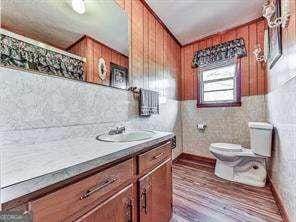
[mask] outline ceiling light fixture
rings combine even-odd
[[[85,12],[85,5],[84,0],[72,0],[72,6],[73,10],[80,14],[86,13]]]

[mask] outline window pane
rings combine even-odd
[[[217,68],[209,70],[203,71],[203,81],[206,81],[211,80],[224,78],[233,77],[235,76],[235,64],[227,66],[218,68]]]
[[[234,80],[232,79],[228,80],[214,82],[206,83],[204,85],[204,91],[222,90],[233,89],[234,87]]]
[[[226,90],[228,91],[224,91],[208,92],[204,92],[204,102],[208,102],[223,101],[234,101],[234,90]]]

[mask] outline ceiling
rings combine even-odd
[[[145,0],[148,4],[164,23],[181,44],[184,45],[207,36],[211,35],[248,22],[261,16],[262,5],[264,4],[264,0]]]
[[[110,47],[128,56],[128,16],[118,5],[115,1],[97,0],[89,0],[85,1],[86,12],[81,15],[72,10],[71,5],[71,0],[1,0],[1,26],[22,35],[60,48],[65,49],[75,42],[84,35],[88,35]]]

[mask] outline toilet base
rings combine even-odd
[[[263,158],[253,159],[255,158],[248,158],[236,164],[231,163],[223,161],[222,161],[218,159],[217,160],[215,167],[215,175],[221,178],[231,181],[245,184],[258,187],[264,187],[266,182],[266,168],[265,159]]]

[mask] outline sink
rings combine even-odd
[[[97,136],[96,139],[101,141],[114,142],[128,142],[144,140],[152,138],[155,133],[151,131],[143,130],[130,130],[123,132],[123,133],[111,135],[107,134],[102,134]]]

